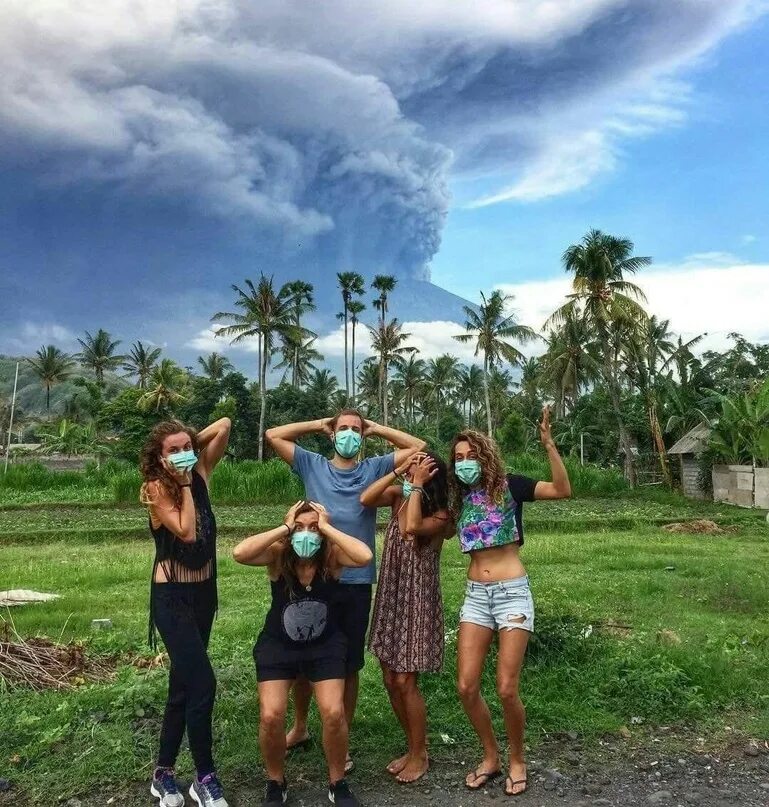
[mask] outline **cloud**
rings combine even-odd
[[[21,323],[17,331],[10,331],[6,333],[7,353],[14,355],[32,355],[42,346],[53,344],[65,352],[72,352],[79,349],[77,337],[71,330],[57,323],[51,323],[26,321]]]
[[[657,266],[654,270],[642,272],[634,279],[647,295],[648,303],[647,310],[661,319],[669,319],[673,330],[688,338],[707,333],[709,337],[700,344],[700,349],[723,349],[730,344],[727,334],[738,331],[751,341],[769,342],[769,323],[766,316],[766,298],[769,287],[769,264],[714,265],[711,252],[706,257],[690,256],[678,265]],[[537,282],[504,285],[499,288],[515,297],[514,305],[520,322],[541,330],[546,319],[563,301],[570,288],[570,280],[565,276]]]

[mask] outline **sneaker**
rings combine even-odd
[[[360,803],[352,792],[346,780],[342,779],[335,783],[329,785],[328,796],[329,801],[339,807],[360,807]]]
[[[150,789],[152,796],[158,799],[160,807],[183,807],[185,800],[176,783],[173,770],[169,769],[158,769],[153,776]]]
[[[274,780],[268,780],[266,786],[266,792],[265,797],[262,803],[262,807],[282,807],[286,802],[288,798],[288,788],[285,778],[282,783]]]
[[[194,801],[201,807],[228,807],[228,804],[223,795],[222,787],[216,775],[217,774],[209,774],[199,781],[196,777],[191,786],[189,792]]]

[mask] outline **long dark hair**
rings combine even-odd
[[[426,456],[432,459],[438,469],[438,473],[424,485],[424,495],[422,501],[422,514],[427,517],[431,516],[440,510],[448,510],[448,471],[446,463],[438,454],[428,451]]]
[[[186,433],[190,438],[195,454],[199,453],[199,445],[197,433],[194,429],[177,420],[168,420],[160,423],[153,427],[141,451],[139,468],[143,481],[140,493],[140,500],[142,504],[149,505],[155,503],[148,491],[148,483],[156,481],[164,486],[173,500],[177,508],[181,510],[183,499],[181,487],[162,462],[162,454],[163,442],[168,436],[182,432]]]
[[[291,543],[290,536],[287,536],[286,545],[282,553],[279,570],[280,575],[284,580],[287,592],[292,599],[294,595],[294,584],[298,579],[296,568],[300,560]],[[322,579],[327,580],[331,573],[331,545],[325,537],[321,535],[322,541],[320,550],[311,560],[314,567],[321,572]],[[309,512],[315,512],[306,499],[297,511],[296,516]]]

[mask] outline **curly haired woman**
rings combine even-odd
[[[465,711],[481,741],[484,753],[483,760],[466,778],[466,787],[477,790],[502,774],[502,761],[489,710],[480,690],[481,676],[494,635],[498,635],[497,689],[502,705],[510,755],[504,791],[509,796],[519,795],[526,791],[527,781],[524,747],[525,710],[518,693],[519,678],[529,637],[534,628],[534,607],[528,579],[519,554],[523,541],[522,508],[526,501],[569,498],[571,490],[567,472],[551,436],[549,410],[545,406],[539,427],[540,437],[550,462],[552,482],[539,481],[523,476],[506,474],[498,447],[489,437],[471,430],[459,434],[453,441],[449,474],[450,514],[456,521],[461,550],[470,557],[466,595],[460,614],[458,645],[458,691]]]
[[[216,524],[208,493],[208,479],[227,448],[231,424],[229,418],[221,418],[198,433],[178,421],[163,422],[154,427],[142,451],[141,460],[142,485],[141,500],[149,508],[149,523],[156,549],[152,575],[150,607],[150,644],[155,647],[155,628],[160,633],[170,659],[168,697],[161,730],[159,754],[151,785],[151,794],[159,799],[161,807],[182,807],[184,800],[174,777],[174,767],[185,730],[197,773],[188,793],[200,807],[227,807],[212,759],[212,716],[216,687],[215,675],[206,651],[217,604],[216,567]]]

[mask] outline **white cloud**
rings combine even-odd
[[[742,245],[748,245],[753,243],[758,240],[756,235],[751,234],[746,234],[741,237],[741,241]]]
[[[753,341],[769,341],[769,319],[766,312],[766,301],[769,297],[769,264],[713,265],[713,253],[707,253],[704,259],[700,256],[689,256],[681,264],[663,266],[641,273],[633,279],[644,291],[648,299],[647,310],[661,319],[669,319],[673,330],[689,338],[706,332],[709,336],[701,344],[701,349],[722,349],[729,344],[727,333],[738,332]],[[499,286],[503,291],[515,296],[514,304],[520,321],[540,330],[545,320],[563,301],[571,286],[567,276],[547,280]]]
[[[229,338],[216,336],[216,331],[223,325],[215,323],[201,330],[200,330],[196,336],[186,342],[184,346],[197,349],[208,353],[215,352],[222,354],[226,354],[230,352],[235,352],[258,353],[258,347],[256,338],[252,339],[248,339],[232,345]]]
[[[8,352],[13,354],[18,353],[32,356],[41,346],[52,344],[65,352],[70,352],[79,349],[76,334],[64,326],[54,323],[37,323],[26,320],[21,326],[17,332],[6,332],[6,341],[8,345]]]

